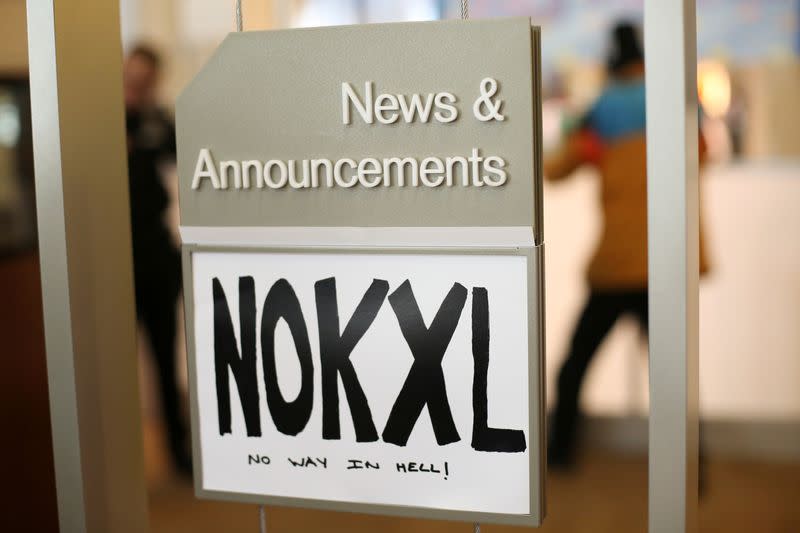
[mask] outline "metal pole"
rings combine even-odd
[[[646,57],[649,276],[650,399],[649,441],[649,532],[654,533],[697,532],[698,392],[698,287],[699,255],[698,214],[698,110],[697,106],[695,0],[646,0],[644,34]]]
[[[102,0],[28,0],[27,21],[38,228],[50,409],[60,532],[65,533],[101,532],[128,533],[148,531],[140,418],[124,120],[122,105],[119,3]]]
[[[264,505],[259,505],[259,533],[267,533],[266,518],[265,509]]]

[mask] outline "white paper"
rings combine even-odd
[[[200,440],[203,489],[283,497],[467,511],[516,514],[529,514],[529,452],[527,268],[525,257],[517,256],[271,253],[193,252],[193,266],[196,387]],[[322,401],[315,282],[335,276],[340,327],[342,331],[374,278],[388,281],[390,295],[408,279],[427,327],[455,282],[469,291],[452,338],[444,354],[442,364],[448,400],[460,441],[441,446],[436,442],[428,410],[424,407],[405,446],[387,443],[380,438],[390,412],[414,360],[388,298],[384,300],[373,322],[351,353],[351,361],[367,398],[379,439],[375,442],[356,442],[348,401],[339,379],[340,440],[322,440]],[[301,304],[313,356],[313,406],[307,426],[294,437],[277,431],[267,406],[262,361],[260,326],[265,298],[271,286],[280,278],[288,280]],[[232,422],[232,434],[220,435],[215,370],[212,279],[217,278],[224,289],[236,337],[239,343],[239,276],[251,276],[255,279],[257,376],[262,437],[247,437],[236,383],[229,370]],[[484,287],[488,292],[490,339],[488,379],[488,426],[524,431],[526,450],[516,453],[475,451],[472,447],[473,403],[472,305],[474,287]],[[293,401],[300,390],[300,367],[288,325],[281,319],[275,331],[276,369],[284,400]],[[414,462],[441,472],[397,472],[397,463]],[[378,469],[347,469],[350,458],[380,465]],[[289,462],[311,457],[318,466],[295,467]],[[252,464],[254,456],[269,457],[269,464]],[[327,466],[323,468],[317,458],[325,458]]]

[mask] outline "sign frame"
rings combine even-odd
[[[545,428],[545,379],[544,352],[545,348],[544,323],[544,243],[531,247],[493,248],[479,247],[439,249],[412,247],[317,246],[291,247],[236,247],[201,245],[182,246],[184,314],[188,360],[190,411],[192,427],[199,428],[200,418],[198,396],[196,386],[198,377],[195,358],[194,295],[192,257],[193,253],[214,252],[299,254],[466,255],[496,256],[501,255],[526,257],[529,320],[528,325],[528,403],[530,407],[528,424],[529,462],[529,514],[492,513],[439,509],[415,506],[376,504],[272,496],[213,490],[203,488],[201,436],[198,430],[192,431],[192,453],[194,464],[194,487],[197,498],[311,509],[404,517],[536,527],[541,525],[545,512],[544,486],[546,443],[546,431],[539,431],[536,439],[534,428]]]
[[[348,78],[373,80],[373,72],[365,68],[380,50],[393,52],[415,34],[409,55],[436,47],[441,33],[459,44],[455,58],[439,57],[429,65],[401,71],[386,66],[377,74],[399,92],[414,93],[414,86],[399,75],[424,85],[423,92],[441,86],[463,97],[465,109],[471,108],[475,95],[467,96],[481,81],[450,67],[470,59],[476,72],[497,77],[501,84],[503,112],[510,116],[503,136],[497,122],[484,123],[477,115],[457,130],[443,124],[430,129],[428,138],[418,138],[406,148],[428,154],[427,143],[441,142],[444,153],[471,144],[473,137],[496,149],[501,142],[508,157],[520,165],[507,186],[494,188],[490,201],[476,190],[455,188],[428,190],[426,197],[404,187],[394,188],[390,205],[385,194],[373,195],[366,190],[330,191],[321,203],[320,191],[279,191],[273,195],[254,196],[213,183],[195,189],[192,168],[197,175],[197,149],[237,160],[260,155],[264,145],[285,158],[303,159],[309,147],[283,142],[304,136],[303,130],[263,137],[253,120],[282,125],[295,123],[283,88],[274,84],[275,72],[295,74],[303,71],[276,59],[274,71],[260,58],[265,49],[256,32],[231,33],[177,101],[178,161],[183,273],[195,494],[198,498],[357,513],[534,527],[541,525],[545,514],[544,479],[546,470],[544,250],[542,220],[542,173],[540,31],[527,16],[501,19],[400,23],[270,31],[268,50],[282,50],[293,44],[290,32],[303,32],[305,44],[324,51],[308,60],[308,65],[322,64],[358,38],[378,43],[363,61],[355,63]],[[391,255],[514,256],[526,258],[528,358],[528,513],[469,511],[410,505],[361,503],[204,489],[196,356],[193,254],[208,252],[295,254],[370,254]],[[319,108],[315,92],[291,96],[309,101],[312,119],[302,126],[334,138],[342,132],[341,126],[330,129],[330,108]],[[209,100],[210,96],[230,89],[230,81],[255,74],[271,76],[257,95],[233,92],[244,99]],[[253,115],[242,121],[241,102],[266,112],[265,94],[279,94],[284,105],[275,116]],[[374,156],[389,157],[399,135],[408,129],[399,126],[386,130]],[[324,145],[325,158],[340,153],[361,156],[361,145],[333,142]],[[236,134],[210,144],[215,137],[201,132],[207,122],[228,130],[236,118]],[[514,47],[514,52],[499,57],[483,55],[487,40]],[[324,80],[343,85],[337,70],[328,68]],[[368,138],[353,125],[349,143]],[[210,100],[213,111],[197,115],[196,110]],[[233,56],[239,61],[226,64],[223,58]],[[516,45],[523,36],[530,48]],[[440,68],[448,71],[444,85]]]

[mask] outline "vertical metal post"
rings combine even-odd
[[[267,533],[266,518],[265,508],[263,504],[258,507],[259,511],[259,533]]]
[[[695,0],[646,0],[644,34],[646,58],[648,204],[650,383],[649,457],[649,532],[654,533],[693,532],[697,530],[698,392],[698,286],[699,264],[698,207],[698,110],[697,106]]]
[[[50,406],[60,532],[65,533],[101,532],[128,533],[148,531],[139,402],[124,120],[122,107],[119,3],[102,0],[28,0],[27,19],[38,226]]]

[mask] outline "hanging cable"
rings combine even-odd
[[[242,4],[241,0],[235,0],[235,16],[236,32],[243,32]]]
[[[469,18],[469,1],[467,0],[461,0],[461,18],[465,20]],[[475,533],[479,533],[479,525],[478,525]]]

